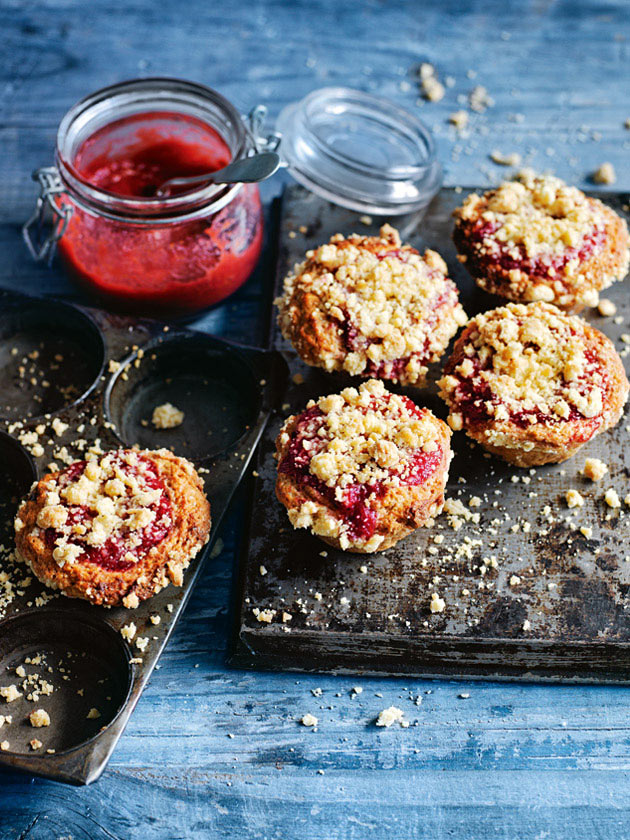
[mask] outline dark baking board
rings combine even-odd
[[[628,412],[615,429],[596,438],[567,463],[537,468],[533,475],[487,456],[461,433],[453,435],[454,455],[446,497],[460,499],[467,508],[470,496],[481,497],[479,525],[467,521],[455,532],[443,513],[433,527],[421,529],[383,554],[355,555],[333,550],[303,530],[295,532],[274,495],[274,439],[281,422],[277,417],[266,429],[260,444],[247,531],[241,558],[231,661],[235,666],[345,673],[531,679],[630,683],[630,509],[612,510],[602,500],[607,487],[615,488],[622,499],[630,490]],[[276,293],[288,267],[335,232],[375,232],[381,223],[326,203],[298,187],[290,187],[284,198]],[[501,304],[499,300],[479,291],[456,259],[451,239],[453,210],[470,190],[444,189],[436,197],[423,220],[398,220],[403,237],[419,248],[432,247],[445,257],[469,316]],[[270,347],[283,352],[293,374],[304,376],[303,384],[288,383],[284,415],[302,410],[310,398],[337,391],[353,380],[306,367],[272,324]],[[590,312],[586,317],[624,349],[621,335],[630,332],[630,305],[627,280],[603,293],[616,303],[623,324]],[[587,456],[599,457],[609,465],[609,473],[600,483],[587,482],[579,473]],[[433,384],[427,390],[406,389],[406,393],[444,419],[447,414]],[[629,195],[608,193],[603,198],[618,212],[627,216]],[[447,604],[443,613],[430,613],[431,582],[438,576],[435,588]],[[584,507],[568,510],[564,495],[573,486],[585,496]],[[258,621],[252,610],[276,609],[271,624]],[[495,556],[498,564],[482,573],[483,559]],[[580,525],[593,528],[589,539],[579,531]],[[280,620],[283,610],[293,617],[286,622]],[[541,510],[551,508],[552,522]],[[577,528],[564,521],[569,513]]]
[[[0,702],[0,714],[13,714],[13,723],[0,728],[0,741],[9,740],[10,750],[0,752],[0,764],[75,784],[89,783],[99,777],[186,603],[205,561],[210,557],[220,523],[272,411],[277,407],[286,384],[286,366],[278,353],[223,342],[205,334],[143,320],[0,290],[0,353],[10,354],[13,341],[6,336],[18,329],[20,353],[38,343],[41,328],[48,326],[56,341],[71,324],[65,346],[71,371],[47,370],[51,385],[14,389],[4,355],[0,367],[0,416],[10,414],[9,420],[0,420],[0,476],[4,484],[0,502],[0,543],[12,544],[12,498],[24,495],[33,479],[32,470],[40,477],[51,460],[63,465],[53,453],[64,444],[73,460],[85,455],[74,441],[100,439],[103,450],[137,443],[146,448],[168,447],[189,458],[200,468],[211,507],[212,528],[209,542],[186,571],[182,588],[169,586],[134,610],[96,607],[79,600],[56,596],[40,607],[32,606],[47,589],[35,579],[6,609],[0,625],[0,686],[22,683],[14,671],[27,657],[46,652],[46,663],[25,667],[28,673],[37,672],[55,686],[52,694],[32,703],[23,698],[10,703]],[[78,342],[77,354],[90,369],[82,375],[90,393],[72,395],[77,401],[58,410],[48,420],[30,419],[21,430],[11,426],[19,403],[22,416],[33,394],[39,391],[49,400],[60,376],[64,383],[81,378],[80,361],[72,356],[72,341]],[[156,431],[149,423],[153,406],[169,400],[185,411],[184,424],[177,429]],[[45,453],[32,459],[18,441],[20,432],[33,429],[42,421],[48,430],[40,437]],[[137,625],[136,636],[150,639],[144,652],[122,640],[119,630],[131,621]],[[50,712],[51,726],[37,729],[30,727],[27,714],[40,706]],[[53,416],[70,426],[60,437],[50,430]],[[35,377],[41,383],[39,368],[50,365],[49,352],[41,352]],[[31,738],[39,738],[44,746],[35,752],[28,747]],[[123,361],[118,371],[109,371],[109,360]],[[136,367],[134,344],[145,354]],[[100,719],[86,717],[91,707],[99,709]],[[7,493],[6,477],[16,480]],[[158,615],[161,623],[154,625],[149,617]],[[76,430],[80,423],[86,424],[81,435]]]

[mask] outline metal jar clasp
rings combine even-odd
[[[22,228],[23,237],[30,253],[35,261],[51,261],[53,256],[56,244],[65,233],[73,211],[72,206],[61,199],[65,193],[59,172],[55,166],[39,168],[32,173],[32,179],[40,184],[40,190],[34,212]]]

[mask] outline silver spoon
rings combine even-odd
[[[273,152],[266,152],[237,160],[214,172],[186,177],[176,177],[166,180],[155,192],[156,197],[167,197],[171,188],[202,183],[211,184],[253,183],[265,180],[276,172],[280,165],[280,156]]]

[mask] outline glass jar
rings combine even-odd
[[[143,314],[184,315],[197,312],[226,298],[245,282],[259,259],[263,234],[262,209],[257,185],[207,185],[157,198],[154,189],[142,189],[154,177],[156,187],[168,177],[211,171],[254,152],[255,142],[238,111],[221,94],[203,86],[179,80],[158,78],[129,81],[100,90],[77,103],[62,119],[57,135],[56,166],[36,171],[42,188],[36,212],[25,227],[25,238],[33,254],[40,258],[52,255],[55,243],[67,272],[107,305]],[[54,216],[52,233],[41,246],[34,245],[31,232],[48,208]],[[142,183],[132,180],[140,173]]]

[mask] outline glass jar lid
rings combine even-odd
[[[330,87],[313,91],[302,100],[285,107],[279,116],[276,126],[281,138],[279,150],[293,177],[305,187],[332,202],[357,211],[385,215],[394,215],[416,212],[426,207],[441,186],[442,172],[431,133],[415,115],[383,98],[343,87]]]

